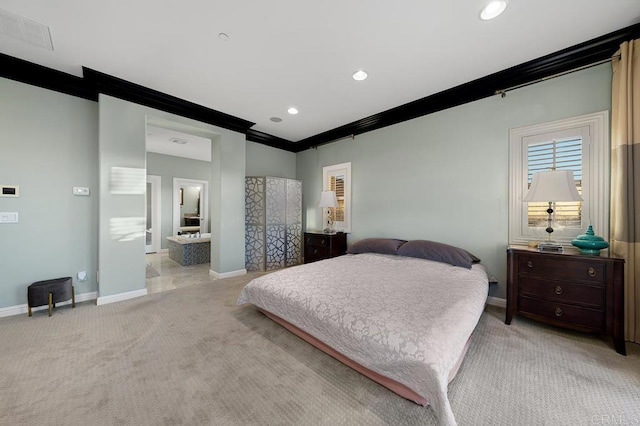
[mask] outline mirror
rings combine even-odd
[[[208,211],[208,181],[180,178],[174,178],[173,191],[174,202],[173,205],[173,235],[178,235],[198,233],[208,233],[209,226]]]

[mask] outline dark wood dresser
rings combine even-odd
[[[569,248],[563,253],[540,253],[537,249],[520,246],[510,246],[507,251],[507,307],[505,323],[510,324],[515,313],[542,322],[579,331],[599,333],[612,337],[614,346],[618,353],[626,355],[624,336],[624,295],[623,282],[624,260],[608,254],[606,250],[602,251],[600,256],[581,255],[577,249]]]
[[[340,256],[345,254],[347,249],[346,233],[338,233],[330,234],[319,232],[304,232],[304,263],[309,263],[320,260]]]

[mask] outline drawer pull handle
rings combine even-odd
[[[326,240],[323,239],[321,242],[322,245],[324,246],[326,244]]]
[[[555,290],[555,294],[560,295],[563,293],[563,290],[561,286],[556,286]]]
[[[533,267],[533,263],[532,261],[528,261],[527,264],[528,267],[531,268]]]
[[[314,254],[317,254],[318,253],[318,249],[314,249]]]
[[[563,314],[563,312],[561,308],[560,307],[556,307],[555,311],[555,315],[558,317],[561,317]]]
[[[597,274],[596,270],[592,267],[591,266],[588,270],[588,275],[591,277],[595,277]]]

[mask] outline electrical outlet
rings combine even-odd
[[[89,196],[90,194],[90,189],[87,187],[73,187],[73,194],[79,196]]]
[[[77,277],[78,281],[86,281],[87,279],[87,272],[85,271],[81,271],[77,273]]]

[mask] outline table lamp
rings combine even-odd
[[[334,221],[331,209],[334,209],[338,207],[337,197],[335,191],[322,191],[321,196],[319,207],[323,208],[327,208],[328,226],[322,232],[329,233],[334,233]]]
[[[548,234],[548,240],[539,244],[538,249],[543,250],[562,251],[562,246],[554,243],[551,239],[551,235],[554,231],[552,227],[552,215],[553,211],[552,204],[554,202],[583,201],[577,190],[572,171],[567,170],[559,171],[555,171],[541,172],[533,175],[532,183],[527,193],[523,199],[523,202],[548,202],[549,206],[547,210],[548,215],[546,231]]]

